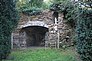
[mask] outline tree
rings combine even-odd
[[[0,60],[5,59],[9,54],[11,50],[11,34],[13,30],[16,26],[18,21],[17,22],[18,17],[17,16],[17,12],[15,8],[15,4],[17,4],[15,2],[17,1],[11,0],[0,0]]]

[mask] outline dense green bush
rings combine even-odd
[[[77,25],[76,30],[77,28],[77,45],[78,53],[79,53],[82,60],[85,61],[92,61],[92,8],[91,10],[85,9],[81,9],[83,8],[79,9],[79,14],[80,14],[78,18]]]
[[[25,9],[21,12],[27,15],[37,15],[41,14],[42,10],[41,8],[32,7],[31,9]]]
[[[9,55],[11,47],[11,33],[16,26],[17,24],[17,13],[15,7],[15,1],[13,0],[0,0],[0,60],[4,59]]]

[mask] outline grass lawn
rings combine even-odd
[[[2,61],[78,61],[76,58],[76,52],[71,49],[67,49],[63,50],[59,49],[60,50],[53,49],[49,49],[51,48],[45,49],[42,48],[38,49],[29,49],[23,50],[19,51],[21,50],[13,51],[10,55],[11,58],[12,56],[12,59],[4,60]]]

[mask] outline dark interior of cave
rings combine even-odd
[[[24,29],[26,33],[26,37],[28,37],[26,39],[27,47],[36,46],[44,46],[45,42],[45,38],[46,34],[45,36],[46,32],[48,32],[48,28],[43,27],[39,26],[31,26],[24,28]]]

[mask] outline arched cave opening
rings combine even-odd
[[[22,31],[23,29],[26,34],[26,45],[27,47],[36,46],[44,46],[45,44],[45,36],[47,36],[46,33],[48,32],[48,28],[40,26],[27,26],[29,27],[22,28]]]

